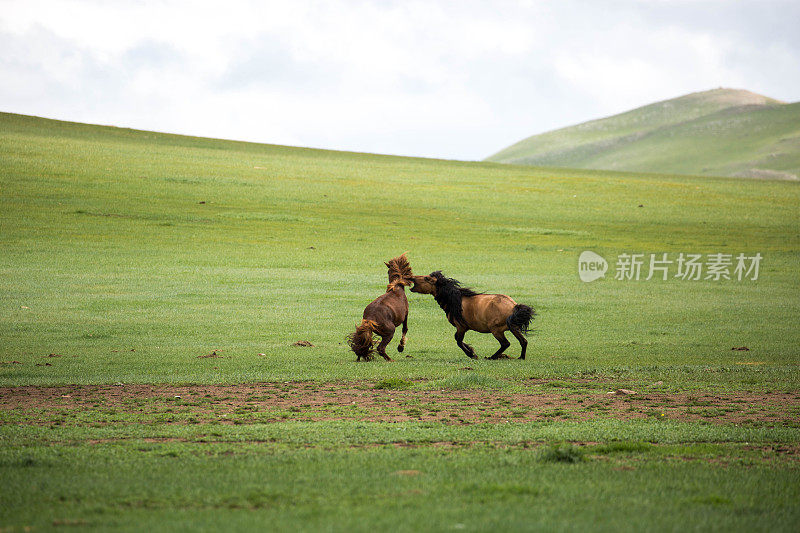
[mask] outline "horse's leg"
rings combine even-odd
[[[380,332],[382,333],[381,338],[382,339],[377,348],[378,353],[387,361],[393,361],[386,353],[386,348],[392,339],[395,331],[394,326],[390,329],[384,329]]]
[[[517,329],[509,329],[519,342],[521,346],[521,356],[518,358],[524,360],[526,355],[526,350],[528,342],[522,333]]]
[[[455,335],[455,339],[458,345],[465,353],[469,357],[473,359],[478,359],[474,352],[474,349],[469,345],[463,342],[464,337],[467,330],[458,329]]]
[[[398,347],[398,352],[403,352],[407,339],[406,335],[408,330],[407,319],[407,315],[406,318],[403,322],[402,325],[402,334],[400,343]]]
[[[510,342],[506,339],[505,334],[503,330],[496,330],[491,332],[500,344],[500,348],[490,357],[487,359],[498,359],[503,353],[510,345]]]

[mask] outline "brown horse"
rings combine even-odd
[[[455,340],[468,357],[477,359],[473,348],[463,342],[466,331],[472,330],[483,333],[492,333],[500,344],[500,348],[488,359],[499,359],[510,344],[505,335],[506,330],[511,331],[521,345],[521,355],[519,359],[525,359],[527,344],[526,336],[531,321],[536,314],[530,306],[517,303],[507,295],[478,293],[468,287],[462,287],[457,280],[444,276],[440,270],[425,276],[414,276],[412,292],[433,295],[436,301],[445,312],[449,322],[456,327]]]
[[[386,353],[386,347],[393,337],[396,327],[402,323],[402,336],[398,349],[399,353],[404,350],[408,328],[407,321],[409,307],[405,292],[405,286],[411,286],[413,275],[409,262],[404,253],[400,256],[392,259],[384,264],[388,267],[389,282],[385,294],[375,299],[364,309],[362,321],[348,337],[348,342],[352,350],[357,356],[357,361],[364,360],[368,361],[373,359],[373,332],[382,338],[377,348],[378,353],[388,361],[393,361]]]

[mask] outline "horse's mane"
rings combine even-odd
[[[409,262],[404,252],[402,255],[394,258],[384,263],[388,268],[389,285],[387,287],[387,292],[394,289],[397,285],[404,286],[409,286],[413,284],[413,273]]]
[[[444,276],[441,271],[436,271],[431,274],[436,280],[435,284],[436,288],[435,300],[445,312],[448,317],[453,324],[464,324],[464,320],[462,312],[462,298],[475,296],[484,293],[479,293],[468,287],[462,287],[458,280]]]

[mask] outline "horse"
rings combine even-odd
[[[403,352],[407,339],[408,326],[407,322],[409,306],[405,292],[405,286],[411,286],[413,274],[405,253],[384,263],[388,268],[389,283],[385,293],[371,302],[364,310],[362,322],[356,327],[355,332],[350,334],[347,339],[352,350],[357,356],[357,361],[363,360],[368,361],[373,359],[373,332],[382,338],[377,347],[378,352],[386,361],[393,361],[386,353],[386,347],[393,338],[396,327],[402,324],[402,334],[398,352]]]
[[[466,331],[472,330],[483,333],[492,333],[500,344],[500,348],[488,359],[499,359],[510,345],[504,334],[506,330],[510,331],[521,344],[521,353],[519,359],[525,360],[527,341],[525,336],[528,332],[530,323],[536,313],[531,307],[523,304],[517,304],[509,295],[480,293],[470,288],[461,286],[460,281],[444,276],[440,270],[425,276],[413,276],[412,292],[423,294],[431,294],[444,311],[449,322],[456,327],[455,340],[468,357],[477,359],[473,348],[463,342]]]

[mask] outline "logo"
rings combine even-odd
[[[614,281],[648,281],[654,278],[664,281],[675,279],[686,281],[758,281],[763,256],[759,253],[748,255],[744,253],[665,253],[622,253],[617,256],[615,265],[612,269]],[[605,276],[609,268],[608,262],[599,254],[587,250],[580,254],[578,262],[579,277],[584,282],[591,282]]]
[[[579,257],[578,263],[578,267],[580,279],[584,282],[591,282],[605,276],[605,274],[608,269],[608,263],[603,257],[596,253],[588,250],[582,252]]]

